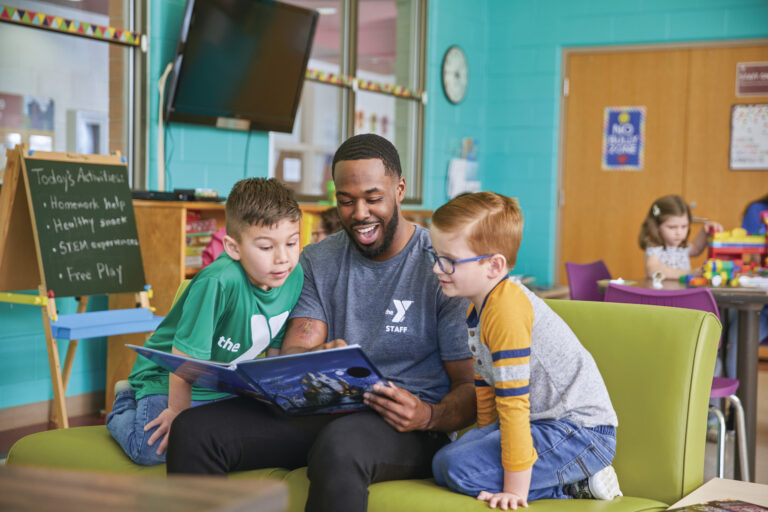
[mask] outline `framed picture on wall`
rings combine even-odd
[[[731,126],[729,166],[730,170],[768,170],[768,104],[738,104],[731,107]]]

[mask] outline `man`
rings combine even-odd
[[[167,458],[169,473],[215,473],[277,466],[292,468],[307,465],[310,484],[307,511],[365,511],[370,482],[431,476],[431,456],[449,440],[446,433],[464,427],[475,419],[473,372],[464,323],[466,302],[444,296],[423,251],[429,244],[428,232],[403,220],[400,208],[406,190],[396,149],[383,137],[369,134],[349,138],[337,149],[332,168],[343,231],[305,248],[300,260],[306,274],[303,291],[288,323],[281,354],[359,344],[392,384],[376,386],[365,398],[372,411],[305,417],[286,417],[249,398],[235,398],[183,412],[173,424]]]

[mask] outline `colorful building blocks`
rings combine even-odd
[[[745,264],[760,266],[764,264],[768,252],[765,235],[749,235],[743,228],[735,228],[734,230],[710,234],[708,246],[708,259],[731,261],[738,266],[742,266]]]

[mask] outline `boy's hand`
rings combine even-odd
[[[170,408],[166,408],[153,420],[147,423],[144,428],[145,432],[150,430],[156,426],[159,428],[151,435],[148,441],[148,445],[153,446],[161,436],[163,436],[156,450],[156,455],[162,455],[166,450],[168,442],[168,435],[172,422],[179,413],[179,411],[176,411]]]
[[[373,387],[374,393],[364,393],[364,403],[380,414],[382,418],[399,432],[403,432],[427,429],[432,413],[430,406],[408,391],[398,387],[390,382],[388,384],[376,383]]]
[[[502,510],[516,510],[519,505],[523,507],[528,507],[527,501],[516,494],[510,492],[492,493],[485,491],[481,491],[476,498],[479,500],[488,502],[490,508],[495,508],[498,506]]]

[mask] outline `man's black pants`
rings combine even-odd
[[[340,415],[286,416],[262,403],[248,398],[234,398],[185,410],[172,423],[167,455],[167,473],[206,474],[223,474],[229,472],[274,467],[293,469],[307,465],[310,486],[306,509],[311,512],[332,511],[365,511],[367,506],[369,484],[389,480],[431,477],[431,461],[436,451],[449,441],[446,434],[422,431],[399,433],[374,412],[368,411]]]

